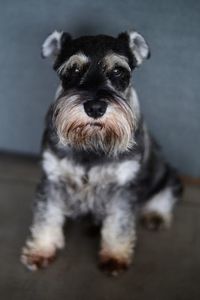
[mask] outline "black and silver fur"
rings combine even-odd
[[[169,226],[172,218],[172,211],[181,193],[181,185],[175,172],[164,160],[157,145],[148,132],[142,117],[138,100],[136,93],[131,83],[131,74],[144,60],[150,56],[149,48],[143,37],[135,31],[120,34],[117,38],[103,35],[81,37],[74,40],[69,34],[55,31],[45,41],[42,48],[43,57],[53,56],[54,60],[54,68],[60,79],[60,85],[56,93],[56,98],[50,107],[47,114],[42,146],[42,168],[43,174],[37,190],[33,223],[30,230],[30,234],[22,253],[22,262],[32,270],[47,266],[54,257],[57,250],[64,247],[63,225],[66,217],[73,218],[90,213],[101,226],[101,243],[99,255],[99,263],[102,268],[114,275],[129,266],[133,257],[136,239],[136,222],[137,216],[141,217],[145,225],[150,229]]]

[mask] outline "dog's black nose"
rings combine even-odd
[[[84,103],[84,109],[87,115],[91,117],[96,119],[101,117],[105,114],[107,107],[107,103],[103,101],[96,101],[92,100]]]

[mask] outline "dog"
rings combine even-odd
[[[66,219],[76,218],[83,215],[92,214],[93,218],[101,227],[101,239],[99,255],[99,266],[106,272],[112,275],[116,275],[130,266],[134,255],[136,240],[136,225],[138,217],[148,229],[167,228],[171,224],[173,209],[181,195],[182,187],[176,172],[163,158],[159,147],[148,131],[142,116],[138,99],[136,92],[131,81],[132,72],[151,56],[149,47],[142,35],[135,31],[125,32],[115,37],[105,35],[87,36],[72,38],[69,33],[55,31],[47,37],[42,46],[42,57],[53,57],[53,67],[60,79],[60,84],[56,92],[55,101],[51,104],[46,117],[46,122],[42,145],[42,176],[37,188],[33,222],[26,244],[22,251],[21,261],[30,269],[34,270],[48,266],[55,257],[57,250],[64,247],[63,225]]]

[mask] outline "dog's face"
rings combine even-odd
[[[54,55],[55,59],[54,64],[54,68],[60,78],[61,84],[54,107],[54,112],[53,121],[56,128],[61,143],[70,145],[86,150],[103,151],[109,155],[113,155],[128,150],[132,145],[134,141],[134,131],[137,125],[137,117],[129,96],[131,73],[133,69],[142,63],[143,59],[149,57],[149,49],[145,41],[141,35],[135,32],[121,34],[116,38],[103,35],[81,37],[77,39],[72,39],[70,35],[66,33],[53,32],[45,41],[43,45],[42,52],[44,57]]]

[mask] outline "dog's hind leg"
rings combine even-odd
[[[161,191],[148,200],[148,201],[143,207],[141,213],[141,220],[143,225],[148,229],[152,230],[156,230],[162,227],[163,228],[167,228],[170,226],[172,219],[172,214],[173,208],[176,202],[176,198],[174,197],[172,192],[169,188],[165,188],[165,189]]]
[[[141,219],[142,223],[147,229],[152,230],[165,229],[170,227],[172,221],[173,213],[173,209],[178,200],[180,196],[182,191],[182,187],[180,182],[178,178],[174,177],[172,186],[171,184],[165,186],[158,192],[153,195],[144,205],[141,210]]]

